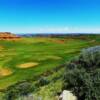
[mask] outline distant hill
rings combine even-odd
[[[19,33],[21,34],[16,34],[17,36],[22,37],[53,37],[51,38],[55,37],[53,38],[57,37],[61,37],[59,38],[64,37],[66,37],[69,38],[67,37],[71,38],[80,37],[87,36],[91,36],[89,35],[94,36],[100,36],[100,34],[96,34],[95,32],[95,34],[91,33]]]

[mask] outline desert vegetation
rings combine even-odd
[[[81,54],[77,57],[76,57],[69,62],[66,66],[66,71],[64,77],[64,83],[63,88],[66,89],[67,89],[73,92],[78,98],[78,100],[100,100],[100,46],[95,46],[97,47],[91,47],[87,49],[82,50]]]

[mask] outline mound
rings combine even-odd
[[[48,56],[49,59],[60,60],[62,58],[58,56],[55,56],[51,55],[53,56]]]
[[[6,68],[0,68],[0,77],[4,76],[8,76],[12,74],[12,71],[10,69]]]
[[[31,62],[27,63],[21,64],[17,67],[22,68],[29,68],[37,66],[39,63],[35,62]]]

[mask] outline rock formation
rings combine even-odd
[[[0,40],[15,40],[20,38],[21,37],[17,36],[16,35],[9,32],[0,32]]]

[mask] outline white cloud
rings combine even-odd
[[[15,33],[66,33],[68,31],[68,27],[43,27],[39,28],[35,27],[37,28],[31,27],[25,27],[21,28],[11,28],[13,29],[9,28],[4,29],[4,31],[7,31]],[[1,31],[1,30],[0,29],[0,31]]]
[[[68,26],[62,27],[49,27],[45,26],[47,27],[40,27],[42,28],[36,27],[16,27],[18,28],[14,27],[0,28],[0,31],[5,32],[6,30],[6,32],[21,33],[100,33],[100,28],[98,27],[99,28],[95,27],[97,28],[93,27],[90,28],[88,27],[83,28],[79,27],[66,27]]]

